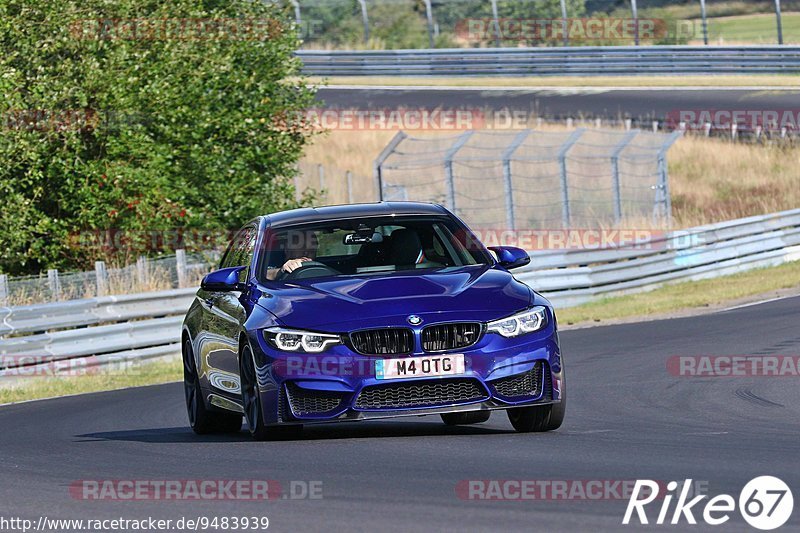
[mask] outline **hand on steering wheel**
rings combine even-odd
[[[297,269],[301,267],[303,262],[309,262],[313,260],[305,256],[300,258],[292,259],[286,261],[282,267],[280,272],[286,273],[290,273]]]
[[[339,271],[325,264],[312,260],[303,261],[301,265],[290,271],[282,268],[278,273],[275,279],[280,280],[288,280],[312,278],[316,277],[338,275]]]

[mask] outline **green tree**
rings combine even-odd
[[[0,225],[0,271],[12,274],[37,271],[45,267],[80,268],[97,258],[97,250],[75,245],[74,235],[82,231],[118,229],[131,233],[179,228],[233,229],[255,215],[296,206],[291,177],[311,131],[297,117],[314,102],[314,91],[298,76],[299,64],[293,53],[299,42],[290,22],[294,14],[286,6],[243,0],[0,0]]]

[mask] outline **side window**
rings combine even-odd
[[[220,264],[220,268],[225,268],[239,266],[250,266],[255,245],[257,233],[256,227],[248,226],[238,232],[230,244]]]
[[[227,268],[231,259],[232,259],[235,240],[235,238],[230,241],[220,261],[218,269]]]

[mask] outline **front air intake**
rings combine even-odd
[[[350,340],[355,351],[364,355],[408,354],[412,352],[414,344],[412,331],[407,328],[384,328],[380,329],[375,329],[358,331],[350,334]]]

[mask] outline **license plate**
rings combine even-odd
[[[376,378],[382,380],[403,378],[460,375],[465,373],[464,354],[447,354],[449,355],[434,356],[412,357],[392,359],[382,359],[376,360]]]

